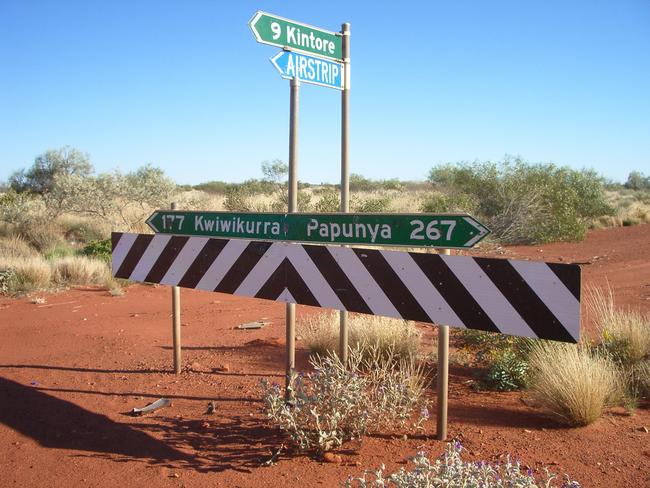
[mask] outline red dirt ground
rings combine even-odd
[[[95,486],[280,487],[290,483],[305,486],[337,486],[349,476],[384,463],[390,472],[401,467],[419,449],[437,457],[445,445],[435,439],[435,418],[428,420],[425,434],[405,439],[397,433],[369,437],[341,452],[342,464],[324,463],[304,455],[284,454],[273,466],[260,466],[284,437],[266,423],[260,411],[259,380],[265,377],[283,383],[284,304],[189,290],[182,290],[183,374],[171,375],[170,289],[163,287],[134,285],[122,297],[112,297],[104,290],[81,288],[53,294],[37,294],[46,301],[39,304],[28,298],[0,298],[0,485],[8,487]],[[631,416],[615,409],[587,428],[561,428],[522,401],[523,393],[474,392],[468,385],[472,372],[452,366],[449,401],[449,437],[462,440],[467,459],[496,460],[510,452],[535,471],[548,464],[555,473],[567,473],[587,487],[650,487],[650,411],[646,403]],[[650,311],[650,225],[592,231],[585,242],[509,248],[491,253],[507,257],[583,263],[583,284],[611,284],[618,304]],[[124,413],[161,397],[171,398],[172,406],[145,417],[131,417]],[[263,330],[234,330],[235,325],[255,320],[271,322]],[[298,341],[298,367],[305,368],[306,354]],[[208,401],[216,402],[216,414],[204,415]],[[434,327],[420,325],[430,343]],[[315,310],[299,306],[299,316]]]

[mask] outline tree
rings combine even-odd
[[[263,175],[263,179],[267,181],[278,183],[282,183],[284,179],[288,174],[288,165],[282,161],[278,159],[267,161],[262,162],[261,167]]]
[[[55,179],[52,191],[44,196],[49,212],[55,216],[61,213],[68,212],[96,217],[113,225],[125,226],[129,229],[136,229],[154,209],[167,206],[176,187],[175,183],[167,177],[161,169],[147,165],[125,175],[118,172],[100,174],[96,176],[83,177],[73,174],[60,174]]]
[[[54,185],[55,178],[59,175],[72,175],[86,178],[92,174],[93,168],[88,155],[76,149],[66,146],[57,150],[49,150],[35,158],[33,165],[28,169],[15,172],[9,178],[9,186],[17,192],[29,192],[43,195],[51,191]]]
[[[624,185],[626,188],[634,190],[641,190],[650,189],[650,176],[646,177],[643,173],[637,171],[633,171],[629,173],[627,181]]]

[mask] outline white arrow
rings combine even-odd
[[[478,234],[473,237],[463,245],[469,247],[470,247],[480,240],[485,236],[491,232],[484,226],[472,218],[470,217],[463,217],[465,221],[478,230]]]
[[[153,224],[153,220],[158,214],[158,212],[156,211],[146,220],[146,224],[156,233],[160,233],[160,230]]]

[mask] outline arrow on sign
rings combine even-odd
[[[288,79],[297,79],[307,83],[328,87],[341,90],[344,88],[343,83],[344,78],[343,74],[344,68],[342,64],[335,62],[289,51],[282,51],[269,59],[283,78]]]
[[[258,10],[249,23],[250,27],[257,42],[298,51],[314,54],[332,59],[342,59],[342,37],[336,33],[287,19]]]
[[[477,230],[479,234],[477,234],[465,243],[462,247],[473,247],[474,244],[481,240],[490,233],[489,229],[488,229],[477,221],[470,217],[464,217],[464,220]]]

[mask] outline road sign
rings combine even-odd
[[[357,312],[542,339],[578,342],[580,329],[580,269],[579,265],[358,248],[249,240],[150,234],[112,233],[112,263],[114,275],[119,278],[226,293],[243,296]]]
[[[307,55],[288,51],[282,51],[269,59],[284,79],[297,79],[304,82],[342,90],[344,87],[344,69],[343,64]]]
[[[244,238],[260,240],[396,246],[454,248],[471,248],[490,233],[489,229],[467,214],[360,214],[252,213],[211,212],[203,211],[179,211],[157,210],[148,218],[147,223],[155,233],[234,238]]]
[[[257,42],[298,51],[314,54],[332,59],[342,59],[342,39],[337,33],[325,30],[305,24],[286,19],[266,12],[257,11],[249,23],[251,29]]]

